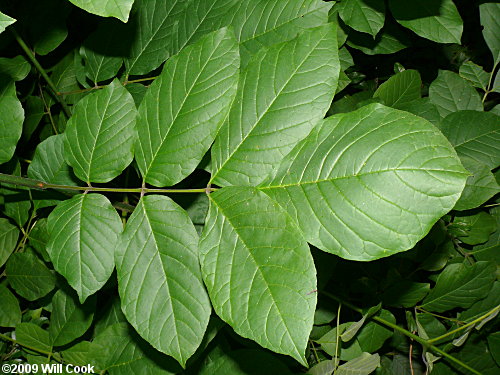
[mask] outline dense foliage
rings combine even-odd
[[[500,370],[499,192],[500,138],[500,17],[500,3],[475,0],[112,0],[0,0],[0,356],[3,372],[45,373],[47,363],[90,367],[98,374],[422,374],[499,374]]]

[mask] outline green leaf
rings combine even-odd
[[[251,56],[263,47],[290,40],[303,30],[323,25],[328,21],[328,12],[332,5],[319,0],[303,0],[299,1],[277,0],[270,2],[266,0],[199,0],[197,1],[190,1],[179,19],[179,32],[172,40],[171,53],[176,53],[186,45],[194,42],[199,38],[207,33],[229,25],[233,27],[240,47],[242,66],[246,65]]]
[[[212,143],[220,126],[226,117],[236,92],[239,65],[238,46],[233,33],[229,29],[225,28],[208,35],[193,45],[186,48],[178,55],[168,60],[161,75],[149,88],[139,107],[137,124],[138,136],[136,144],[136,160],[145,182],[158,186],[170,186],[182,180],[195,169]]]
[[[0,184],[0,196],[3,196],[4,212],[5,215],[13,219],[16,224],[21,228],[28,221],[30,208],[31,208],[30,196],[27,188],[16,185],[6,184]],[[20,177],[21,175],[21,169],[20,162],[15,158],[7,165],[3,172]]]
[[[381,85],[374,93],[374,97],[380,97],[383,101],[385,105],[398,108],[397,106],[419,99],[421,96],[421,86],[422,84],[419,72],[415,70],[406,70],[394,75]]]
[[[20,344],[25,345],[30,348],[40,350],[44,352],[51,353],[52,347],[50,343],[49,334],[48,332],[37,325],[32,323],[21,323],[16,326],[16,339]]]
[[[85,40],[80,50],[80,54],[83,58],[85,62],[85,71],[86,75],[91,81],[95,83],[113,78],[118,72],[123,63],[123,58],[116,46],[116,40],[121,37],[121,28],[117,27],[114,22],[104,22],[99,24],[99,28]]]
[[[0,327],[16,327],[21,321],[21,317],[22,317],[18,299],[15,297],[5,285],[0,285],[0,299],[2,302],[0,305]]]
[[[23,125],[23,137],[26,139],[30,139],[40,123],[41,120],[45,114],[45,110],[43,101],[40,97],[36,96],[28,96],[25,102],[25,117]]]
[[[23,25],[26,30],[27,38],[35,53],[41,55],[46,55],[56,49],[68,36],[67,19],[72,7],[68,4],[66,0],[46,0],[42,2],[35,0],[25,0],[20,3],[20,13],[24,16],[19,18],[19,23]]]
[[[382,300],[385,306],[399,307],[410,308],[414,306],[428,294],[430,290],[430,283],[425,283],[413,282],[409,280],[398,280],[395,284],[384,290],[382,296]]]
[[[389,0],[389,7],[393,16],[400,24],[413,31],[418,35],[427,39],[440,43],[456,43],[460,44],[463,28],[463,23],[459,13],[452,0]]]
[[[500,264],[500,230],[496,229],[498,230],[491,235],[486,243],[474,246],[474,248],[469,252],[478,260],[490,260],[494,261],[498,264]],[[496,222],[496,227],[500,229],[500,207],[496,206],[498,207],[494,207],[490,210],[490,214],[495,218]]]
[[[489,167],[468,157],[462,157],[461,159],[463,166],[472,174],[468,178],[464,189],[460,198],[457,202],[454,208],[456,210],[466,210],[478,207],[495,195],[500,192],[500,187],[491,171]]]
[[[480,300],[476,302],[469,308],[463,312],[459,314],[459,319],[464,322],[468,323],[473,321],[484,315],[493,309],[500,305],[500,281],[495,281],[493,285],[486,298]]]
[[[312,367],[308,370],[307,374],[312,375],[332,375],[335,368],[335,361],[333,360],[325,360],[318,363]]]
[[[361,33],[349,28],[348,31],[348,36],[347,45],[354,48],[358,49],[368,55],[387,54],[391,54],[406,48],[410,45],[410,41],[398,25],[388,22],[384,27],[377,35],[374,39],[365,33]]]
[[[451,226],[450,224],[449,230],[458,229],[452,233],[463,242],[470,245],[474,245],[486,242],[491,234],[497,230],[496,220],[490,215],[485,212],[480,212],[480,213],[473,215],[456,216]]]
[[[487,166],[491,169],[497,168],[500,164],[500,116],[488,112],[468,111],[458,111],[447,116],[440,125],[439,128],[455,148],[458,154],[472,159]]]
[[[363,353],[361,356],[351,360],[344,364],[338,367],[334,374],[339,375],[367,375],[372,373],[376,368],[380,366],[380,359],[379,354],[375,354]]]
[[[487,296],[491,289],[495,278],[495,271],[496,267],[493,263],[480,261],[472,265],[463,264],[449,264],[439,275],[436,284],[429,294],[424,300],[421,307],[429,311],[438,312],[442,312],[459,307],[465,308],[469,307],[475,302]]]
[[[487,339],[490,353],[491,353],[498,366],[500,366],[500,332],[495,332],[497,333],[490,334]]]
[[[491,2],[493,3],[484,3],[479,6],[480,14],[480,21],[481,23],[483,36],[493,56],[495,67],[500,61],[500,4]]]
[[[87,95],[90,91],[80,93],[81,88],[78,83],[78,65],[75,63],[79,57],[78,53],[75,51],[71,51],[52,68],[52,73],[50,76],[59,93],[70,93],[74,91],[76,93],[68,94],[64,94],[64,99],[67,104],[75,104],[83,97]],[[52,106],[56,101],[53,97],[49,91],[49,94],[43,94],[48,107]],[[59,126],[58,130],[62,131],[65,129]],[[52,130],[50,135],[53,135]]]
[[[146,374],[156,374],[161,375],[174,374],[178,373],[179,369],[172,360],[165,356],[161,355],[152,348],[139,337],[127,323],[119,323],[111,326],[94,338],[89,353],[89,357],[95,362],[98,369],[111,375]]]
[[[339,49],[339,60],[341,65],[341,69],[345,71],[345,70],[354,65],[354,61],[352,56],[348,49],[345,47],[343,47]]]
[[[467,79],[475,87],[480,88],[485,91],[487,90],[490,74],[484,71],[482,68],[471,61],[467,61],[460,66],[459,71],[459,75],[463,78]]]
[[[203,277],[215,310],[222,319],[232,326],[236,333],[253,340],[262,346],[278,353],[290,355],[302,364],[306,363],[304,354],[309,334],[312,328],[316,303],[316,281],[314,263],[308,247],[290,217],[275,203],[255,188],[237,187],[229,187],[210,194],[210,207],[203,234],[200,240],[200,259]]]
[[[56,281],[55,274],[50,270],[34,254],[26,253],[14,253],[9,259],[6,265],[6,273],[10,286],[21,296],[29,301],[33,301],[46,295],[54,289]]]
[[[135,125],[136,109],[135,104],[129,92],[120,84],[118,80],[114,80],[111,84],[102,90],[87,96],[76,104],[73,115],[68,122],[66,132],[66,140],[64,149],[68,163],[72,166],[77,177],[86,182],[108,182],[120,174],[131,162],[133,158],[133,147],[135,135]]]
[[[35,224],[29,233],[29,245],[33,247],[43,258],[46,262],[50,262],[50,259],[46,251],[46,246],[48,242],[49,238],[49,234],[47,228],[47,218],[43,218],[37,220]]]
[[[0,33],[1,33],[10,25],[16,22],[16,20],[3,13],[0,12]]]
[[[259,183],[276,167],[279,162],[311,129],[325,114],[329,107],[337,86],[340,64],[338,59],[335,27],[332,23],[322,27],[308,30],[291,41],[264,48],[255,55],[242,73],[235,100],[226,122],[222,125],[212,150],[212,167],[213,173],[211,182],[221,186],[232,185],[254,185]]]
[[[8,220],[4,218],[0,218],[0,267],[4,265],[8,258],[10,257],[16,246],[19,235],[19,229],[15,226],[11,224]]]
[[[65,162],[64,145],[65,136],[62,134],[49,137],[37,146],[33,159],[28,168],[28,177],[48,183],[66,185],[77,185],[78,181],[72,172],[70,166]]]
[[[441,116],[444,117],[453,112],[464,110],[469,110],[482,111],[483,107],[480,95],[469,82],[453,72],[444,70],[440,70],[436,79],[431,84],[429,88],[429,98],[432,103],[436,105]]]
[[[74,365],[80,366],[84,366],[90,364],[94,362],[94,358],[90,357],[90,351],[93,346],[91,342],[87,341],[81,341],[76,344],[72,346],[65,350],[61,353],[66,363],[70,363]]]
[[[234,375],[248,375],[252,374],[259,375],[273,375],[277,374],[284,375],[293,375],[285,364],[280,361],[277,357],[272,355],[268,352],[262,350],[248,349],[240,349],[231,351],[202,367],[198,374],[199,375],[227,374]]]
[[[16,94],[16,87],[14,81],[12,81],[10,77],[0,74],[0,150],[0,164],[7,162],[12,158],[17,144],[22,134],[22,127],[24,116],[24,110]]]
[[[76,297],[68,291],[61,289],[54,294],[52,301],[52,313],[50,319],[50,325],[48,331],[50,338],[50,342],[52,346],[60,346],[65,345],[82,336],[91,325],[96,307],[96,298],[91,298],[83,305],[78,303]]]
[[[5,75],[10,77],[14,81],[20,81],[27,77],[31,69],[31,66],[27,60],[21,55],[11,58],[0,58],[0,75]]]
[[[118,323],[122,323],[127,322],[126,318],[121,309],[121,305],[119,296],[114,296],[111,300],[107,301],[107,303],[100,312],[104,312],[99,318],[95,324],[94,329],[94,335],[98,335],[111,325]]]
[[[63,275],[71,286],[76,290],[82,303],[104,285],[111,275],[114,268],[114,247],[122,230],[122,223],[119,216],[107,198],[99,194],[79,194],[70,199],[60,203],[48,217],[48,230],[50,234],[50,239],[47,245],[47,251],[57,272]]]
[[[135,0],[122,0],[118,1],[114,0],[69,0],[70,2],[79,7],[90,13],[100,16],[105,17],[114,17],[124,22],[128,21],[130,11]]]
[[[175,38],[179,30],[179,17],[185,9],[188,3],[186,0],[135,0],[130,21],[120,39],[115,42],[119,43],[125,41],[128,45],[128,52],[127,56],[124,60],[127,74],[132,75],[144,75],[159,67],[171,54],[168,48],[169,42],[171,39]]]
[[[348,25],[357,31],[367,33],[375,37],[383,26],[385,19],[385,4],[383,0],[352,0],[348,1],[344,1],[340,2],[336,9],[338,9],[340,18]]]
[[[298,223],[306,239],[316,247],[347,259],[368,261],[379,258],[412,248],[431,228],[434,223],[454,206],[464,186],[467,175],[454,151],[441,133],[424,119],[377,104],[371,104],[353,112],[334,115],[323,121],[285,158],[274,175],[259,188],[282,205]]]
[[[356,341],[357,341],[362,351],[371,353],[375,352],[381,348],[386,340],[393,336],[393,330],[386,327],[380,323],[373,321],[369,321],[364,327],[363,326],[356,337]],[[395,324],[396,320],[392,313],[387,310],[381,310],[377,315],[385,320]]]
[[[152,195],[142,198],[128,221],[124,232],[116,248],[116,258],[119,289],[124,314],[140,335],[158,350],[173,357],[185,366],[187,360],[196,350],[200,344],[207,326],[211,310],[210,303],[202,282],[198,259],[198,235],[186,212],[168,197]]]
[[[422,98],[411,101],[402,103],[398,103],[395,107],[397,109],[409,112],[426,119],[436,126],[440,123],[441,117],[437,108],[434,104],[430,102],[429,98]]]

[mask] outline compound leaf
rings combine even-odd
[[[329,107],[337,86],[340,66],[337,50],[336,29],[332,23],[328,25],[306,31],[293,40],[260,50],[251,60],[241,76],[236,97],[227,119],[222,126],[212,149],[213,174],[211,182],[221,186],[234,185],[254,185],[259,183],[275,168],[278,163],[311,129],[325,114]]]
[[[308,248],[292,220],[277,204],[255,188],[247,187],[228,187],[210,194],[210,206],[205,228],[200,241],[200,258],[203,276],[214,308],[219,316],[230,325],[239,335],[252,339],[264,347],[279,353],[288,354],[305,365],[304,353],[313,322],[316,303],[316,281],[314,263]]]
[[[114,268],[114,255],[113,250],[122,228],[121,219],[107,198],[99,194],[79,194],[70,199],[60,203],[48,217],[48,230],[51,235],[46,249],[57,272],[63,275],[71,286],[77,291],[81,302],[101,288],[109,278]]]
[[[468,172],[462,167],[456,153],[442,134],[426,120],[413,115],[377,104],[371,104],[353,112],[334,115],[320,123],[283,161],[277,170],[276,175],[261,185],[260,189],[281,204],[299,224],[306,239],[318,248],[352,260],[372,260],[412,248],[431,228],[434,223],[454,206],[463,189]]]
[[[79,7],[90,13],[95,14],[99,16],[106,17],[114,17],[124,22],[128,21],[130,11],[135,0],[118,0],[120,1],[113,0],[69,0],[70,2]]]
[[[184,366],[187,360],[195,351],[200,344],[207,326],[211,310],[210,303],[202,282],[198,259],[198,235],[186,212],[168,197],[154,195],[143,197],[131,216],[116,248],[116,257],[119,288],[123,311],[128,320],[141,336],[157,349],[175,358]]]
[[[233,33],[229,29],[224,28],[205,37],[168,60],[161,75],[151,86],[146,93],[139,108],[137,121],[138,137],[136,144],[136,160],[145,182],[158,186],[170,186],[182,180],[194,170],[212,143],[219,128],[226,116],[236,91],[239,63],[238,46]]]
[[[456,43],[460,44],[463,27],[463,23],[459,13],[452,0],[389,0],[389,6],[392,13],[396,20],[402,25],[408,28],[424,38],[440,43]]]
[[[74,113],[67,124],[65,150],[67,161],[74,169],[76,176],[87,183],[94,182],[108,182],[117,176],[129,165],[133,158],[133,146],[135,134],[134,125],[135,127],[136,108],[132,97],[128,91],[122,86],[118,80],[115,80],[104,89],[89,95],[79,101],[75,108]]]

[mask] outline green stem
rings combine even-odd
[[[425,348],[426,348],[459,365],[473,373],[477,375],[482,375],[482,374],[456,358],[435,346],[428,341],[395,324],[384,319],[378,316],[373,316],[369,318],[377,322],[395,330],[410,338],[419,343]],[[362,309],[330,293],[326,292],[320,292],[324,295],[338,302],[343,304],[353,310],[363,315]]]
[[[55,355],[55,353],[36,348],[26,344],[18,342],[18,341],[6,335],[0,333],[0,339],[7,341],[9,341],[13,343],[21,346],[28,349],[35,351],[35,352],[49,356],[50,356],[61,363],[61,360],[58,355]]]
[[[444,334],[435,338],[429,339],[427,342],[431,344],[441,340],[447,337],[463,330],[469,327],[474,325],[479,322],[485,319],[496,312],[500,311],[500,305],[496,306],[496,307],[485,314],[474,320],[458,328]]]
[[[71,117],[71,113],[66,103],[63,98],[58,95],[58,89],[48,75],[44,68],[40,64],[32,52],[21,37],[15,30],[16,29],[10,28],[13,34],[15,39],[20,46],[26,54],[29,59],[35,67],[45,80],[53,92],[56,99],[61,105],[65,114],[68,118]]]
[[[145,194],[150,193],[209,193],[219,189],[209,187],[205,188],[185,189],[157,188],[148,188],[144,187],[138,188],[108,188],[104,187],[80,186],[62,185],[46,183],[42,181],[28,178],[5,174],[0,173],[0,183],[5,183],[22,186],[30,188],[42,190],[47,189],[67,190],[91,192],[102,192],[125,193],[141,193]]]

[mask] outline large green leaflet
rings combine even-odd
[[[455,5],[452,0],[389,0],[389,6],[393,15],[400,24],[408,28],[423,37],[439,43],[460,43],[463,29],[463,23],[459,13]]]
[[[439,218],[453,208],[463,189],[468,172],[462,167],[456,153],[442,134],[426,120],[413,115],[377,104],[371,104],[351,113],[335,115],[323,121],[284,159],[274,177],[263,183],[260,189],[281,204],[298,223],[308,241],[319,248],[348,259],[367,261],[387,256],[412,248],[430,229]]]
[[[200,344],[207,326],[211,309],[208,297],[202,283],[197,249],[198,235],[186,212],[168,197],[152,195],[142,198],[128,221],[124,232],[115,250],[119,289],[124,314],[140,335],[157,349],[175,358],[184,366],[187,360],[195,351]]]
[[[89,95],[78,102],[73,115],[67,123],[65,150],[67,161],[74,169],[76,176],[87,183],[94,182],[108,182],[120,174],[131,162],[133,158],[133,146],[135,135],[134,125],[135,127],[136,107],[132,95],[116,80],[100,91]]]
[[[487,166],[491,169],[497,168],[500,164],[500,116],[486,112],[464,110],[455,112],[447,116],[440,125],[440,129],[454,147],[459,155],[468,157]]]
[[[48,228],[50,235],[50,239],[47,245],[47,251],[56,270],[66,278],[68,282],[77,292],[82,302],[105,284],[114,269],[114,256],[113,249],[122,230],[122,224],[119,216],[107,198],[99,194],[81,194],[59,204],[49,216],[48,221]]]
[[[4,74],[0,74],[0,112],[2,115],[0,118],[0,164],[9,161],[13,156],[17,143],[21,137],[24,114],[23,108],[16,94],[16,87],[14,81],[12,81],[10,77]]]
[[[357,31],[367,33],[375,37],[383,26],[385,19],[385,4],[383,0],[352,0],[348,1],[341,1],[336,9],[338,9],[340,18],[348,25]]]
[[[300,0],[296,1],[282,0],[276,0],[271,2],[267,0],[190,0],[179,19],[178,32],[171,41],[171,53],[176,53],[186,45],[197,40],[200,36],[224,26],[232,26],[240,45],[242,65],[246,65],[250,57],[263,47],[292,39],[300,31],[325,24],[328,18],[328,11],[332,5],[320,0]]]
[[[0,285],[0,299],[2,302],[0,305],[0,327],[14,327],[20,323],[21,323],[21,312],[19,302],[12,292],[4,285]]]
[[[340,67],[337,50],[336,29],[332,23],[328,25],[306,31],[291,41],[260,50],[251,60],[241,75],[237,94],[227,120],[221,127],[212,150],[213,173],[211,182],[221,186],[234,185],[257,185],[276,167],[279,162],[312,128],[326,113],[336,90]]]
[[[130,11],[135,0],[68,0],[73,4],[85,10],[90,13],[105,17],[114,17],[119,19],[124,22],[128,21]]]
[[[304,353],[313,322],[313,317],[316,304],[316,284],[315,269],[312,257],[306,244],[292,219],[278,205],[257,189],[249,187],[227,187],[209,195],[210,207],[205,226],[200,242],[200,259],[203,276],[214,308],[219,316],[231,325],[238,334],[252,339],[261,345],[276,352],[290,355],[301,363],[306,364]]]
[[[235,94],[238,80],[239,57],[237,43],[232,32],[225,28],[208,35],[193,45],[186,48],[178,55],[171,58],[166,62],[162,74],[150,87],[140,105],[137,123],[138,136],[136,144],[136,160],[145,182],[158,186],[170,186],[182,180],[194,170],[212,143],[219,128],[226,116]]]

